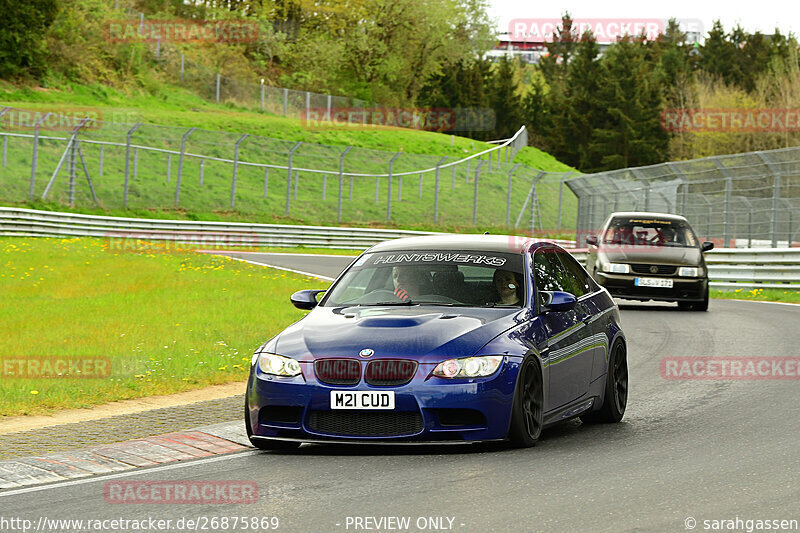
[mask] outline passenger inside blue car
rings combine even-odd
[[[501,305],[521,305],[523,291],[520,276],[513,272],[506,270],[498,269],[494,272],[493,279],[493,285],[497,295],[495,303]]]

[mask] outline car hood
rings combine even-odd
[[[411,357],[421,362],[440,361],[442,357],[466,357],[472,355],[496,336],[522,322],[527,313],[526,309],[488,308],[453,308],[426,306],[422,307],[318,307],[301,320],[285,330],[278,336],[275,349],[277,353],[305,361],[310,361],[320,357],[357,357],[362,349],[374,350],[373,358]]]
[[[602,254],[608,262],[657,264],[668,265],[695,266],[700,264],[702,256],[699,248],[640,246],[613,246],[609,247],[605,246],[598,249],[598,254]]]

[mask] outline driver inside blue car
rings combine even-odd
[[[425,293],[426,282],[425,273],[418,268],[410,266],[393,266],[392,278],[394,287],[394,294],[402,301],[407,301],[416,298]]]

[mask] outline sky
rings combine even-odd
[[[511,19],[530,18],[559,18],[567,10],[573,18],[587,18],[700,19],[707,34],[714,21],[720,19],[727,33],[738,23],[748,32],[760,31],[766,34],[772,34],[776,25],[784,35],[790,32],[800,36],[800,3],[796,0],[759,0],[746,2],[722,1],[705,2],[694,0],[669,0],[658,2],[623,0],[608,0],[601,2],[594,0],[556,0],[548,2],[521,2],[517,0],[489,0],[489,16],[497,22],[499,31],[506,32]]]

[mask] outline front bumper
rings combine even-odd
[[[599,284],[607,289],[612,296],[625,299],[642,300],[677,301],[697,302],[704,301],[708,286],[708,278],[695,278],[669,277],[673,282],[673,288],[653,287],[643,287],[635,285],[635,278],[650,277],[660,277],[631,274],[614,274],[602,272],[598,272],[595,279]]]
[[[253,366],[247,390],[247,412],[254,437],[311,442],[412,443],[435,442],[470,442],[503,439],[507,436],[516,379],[521,358],[506,357],[499,370],[487,378],[451,380],[428,376],[435,365],[420,363],[416,376],[406,385],[385,387],[371,386],[363,382],[354,386],[340,386],[328,385],[315,379],[310,364],[302,363],[303,375],[290,378],[267,376]],[[330,394],[332,390],[355,391],[395,391],[395,410],[330,410]]]

